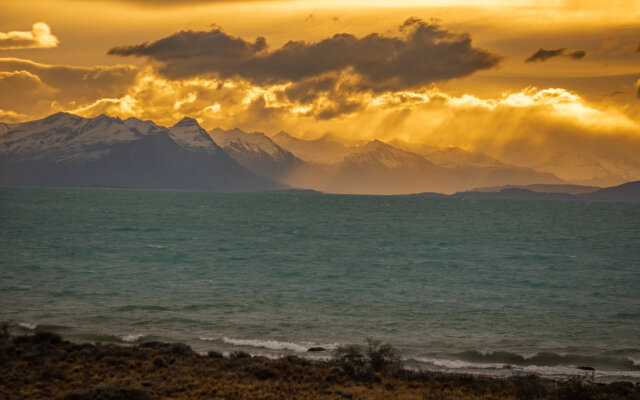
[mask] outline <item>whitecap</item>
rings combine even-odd
[[[429,358],[418,357],[413,359],[416,361],[433,365],[437,367],[441,367],[449,369],[503,369],[509,366],[509,364],[499,363],[476,363],[460,360]]]
[[[132,343],[137,341],[144,335],[140,334],[130,334],[121,337],[121,340],[125,342]]]
[[[298,352],[306,352],[311,347],[322,347],[328,350],[336,349],[337,345],[338,344],[320,345],[308,342],[299,343],[285,342],[273,340],[245,339],[239,339],[223,337],[223,342],[237,346],[243,346],[269,349],[274,350],[288,350]]]
[[[25,329],[30,330],[34,330],[37,328],[38,324],[36,323],[29,323],[21,322],[23,323],[18,323],[18,326]]]

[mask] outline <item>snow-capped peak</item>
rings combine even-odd
[[[46,157],[53,160],[76,159],[90,159],[103,151],[105,146],[120,142],[135,140],[150,133],[149,129],[142,132],[136,129],[132,129],[119,118],[114,118],[103,115],[90,119],[66,113],[57,113],[40,120],[27,122],[17,125],[0,137],[0,153],[23,157]]]
[[[214,128],[210,133],[216,143],[226,150],[231,149],[236,152],[242,152],[265,153],[274,158],[281,158],[290,153],[286,152],[265,135],[260,132],[248,133],[237,128],[230,130],[225,130],[218,128]]]
[[[401,150],[394,147],[376,139],[356,148],[344,158],[345,162],[361,165],[361,166],[368,165],[381,165],[390,169],[422,167],[432,167],[433,164],[419,155]]]
[[[217,152],[219,148],[218,146],[205,130],[201,128],[197,121],[193,118],[185,117],[169,129],[170,135],[177,143],[186,148],[194,150],[213,152]]]
[[[199,125],[196,119],[189,117],[184,117],[184,118],[173,126],[174,127],[193,127],[195,126],[199,127]]]

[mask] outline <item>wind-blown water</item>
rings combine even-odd
[[[133,343],[148,340],[184,341],[198,350],[247,350],[255,354],[306,354],[307,347],[320,345],[330,349],[339,344],[362,342],[369,336],[394,344],[411,366],[495,374],[534,373],[555,376],[579,375],[578,366],[594,366],[598,380],[640,379],[640,204],[603,202],[434,199],[411,197],[384,197],[287,194],[224,194],[204,192],[4,187],[0,189],[0,320],[9,320],[14,331],[53,330],[70,339]]]

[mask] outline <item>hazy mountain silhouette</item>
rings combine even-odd
[[[540,191],[536,191],[521,187],[508,187],[495,191],[472,191],[455,193],[450,197],[463,198],[486,199],[517,199],[538,200],[542,199],[549,200],[586,200],[609,201],[619,201],[640,202],[640,181],[635,181],[620,185],[597,190],[587,193],[581,192],[587,187],[580,187],[583,189],[578,189],[573,185],[532,185],[532,187],[538,186],[537,189],[541,190],[543,186],[550,186],[550,189],[561,189],[563,186],[571,188],[573,186],[574,190],[583,193],[573,194],[564,192]],[[430,194],[423,194],[427,196]]]
[[[530,185],[508,185],[488,187],[476,188],[472,189],[473,192],[499,192],[505,189],[523,189],[540,193],[560,193],[577,195],[581,194],[592,193],[602,188],[601,187],[564,184],[532,184]]]
[[[294,154],[300,159],[308,162],[324,164],[331,164],[342,161],[343,158],[352,151],[354,146],[363,143],[361,142],[345,143],[329,134],[325,135],[318,139],[310,140],[296,138],[283,131],[282,131],[272,137],[273,142],[277,144],[282,148]]]
[[[295,138],[283,132],[271,137],[278,144],[300,158],[320,162],[327,166],[322,172],[324,178],[308,183],[307,187],[330,192],[345,193],[396,194],[422,192],[426,191],[451,193],[476,187],[508,184],[563,183],[560,179],[549,173],[542,173],[531,169],[506,164],[481,153],[468,152],[457,148],[440,149],[430,146],[417,146],[414,152],[408,142],[392,141],[402,148],[377,140],[366,143],[352,141],[347,144],[341,143],[338,138],[327,135],[315,140],[308,140]],[[432,155],[437,161],[436,163],[421,153]]]
[[[630,182],[617,186],[605,188],[589,194],[580,195],[580,197],[593,200],[622,201],[640,201],[640,181],[633,181],[635,182]]]

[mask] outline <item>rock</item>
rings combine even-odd
[[[309,352],[323,352],[328,350],[322,347],[316,346],[318,347],[311,347],[306,351]]]

